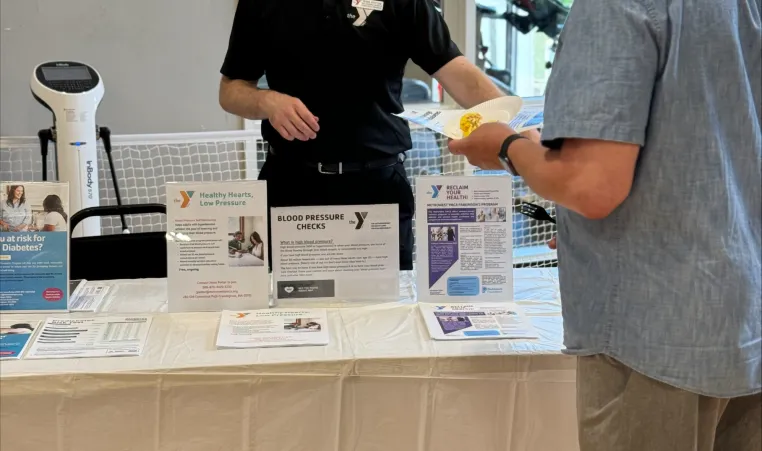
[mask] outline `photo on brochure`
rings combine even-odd
[[[507,215],[505,207],[492,207],[490,208],[481,208],[477,210],[477,222],[507,222]]]
[[[7,359],[19,359],[30,341],[32,336],[39,323],[33,323],[22,321],[14,321],[10,322],[4,321],[0,323],[0,360]]]
[[[318,332],[322,330],[321,319],[317,318],[293,318],[295,319],[291,322],[284,323],[284,331],[301,332]]]
[[[266,232],[267,224],[266,219],[261,216],[237,216],[228,218],[228,239],[227,243],[228,261],[228,266],[233,267],[257,267],[265,265],[265,243],[260,234]]]
[[[440,314],[436,315],[441,327],[444,334],[447,334],[455,332],[471,327],[473,325],[467,316],[459,316],[456,314]]]
[[[9,184],[3,183],[0,187],[0,232],[66,232],[68,228],[68,186],[63,184]]]
[[[430,237],[432,242],[455,242],[458,240],[457,235],[457,225],[438,225],[434,226],[430,226]]]
[[[16,324],[4,325],[0,325],[0,336],[12,335],[16,335],[23,334],[30,335],[34,332],[35,328],[29,323],[14,323]]]

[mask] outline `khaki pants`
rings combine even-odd
[[[762,395],[758,395],[729,399],[712,398],[695,394],[666,385],[644,376],[605,355],[578,358],[577,383],[577,407],[579,423],[580,451],[762,451]]]

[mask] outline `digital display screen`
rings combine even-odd
[[[49,81],[82,80],[91,80],[92,78],[88,69],[84,66],[76,66],[72,67],[42,67],[42,71],[45,78]]]

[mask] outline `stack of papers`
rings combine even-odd
[[[537,334],[532,327],[520,307],[513,303],[441,304],[420,303],[419,306],[432,339],[436,340],[517,339],[538,338]]]
[[[297,346],[312,346],[327,345],[329,341],[329,336],[327,314],[325,309],[275,309],[271,310],[254,310],[237,312],[231,311],[222,311],[217,340],[217,348],[251,348]]]
[[[29,350],[28,359],[48,359],[127,356],[139,356],[145,348],[152,318],[135,316],[116,316],[112,317],[78,318],[48,318],[45,322]]]
[[[80,280],[75,289],[70,291],[69,306],[69,311],[76,312],[95,312],[99,309],[109,291],[110,287],[107,283]]]

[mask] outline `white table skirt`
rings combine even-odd
[[[452,449],[491,451],[576,451],[575,360],[560,354],[562,331],[555,274],[549,270],[516,270],[516,298],[524,306],[541,339],[529,341],[434,342],[430,339],[407,285],[414,277],[403,278],[401,302],[329,310],[331,341],[328,346],[217,351],[214,344],[219,314],[156,314],[144,355],[133,358],[5,361],[0,366],[1,423],[0,449],[26,450],[93,451],[127,450],[150,451],[445,451]],[[115,281],[105,305],[109,312],[165,311],[166,285],[164,280]]]

